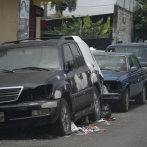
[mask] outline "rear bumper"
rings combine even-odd
[[[53,123],[56,121],[59,115],[61,103],[61,100],[56,100],[52,101],[42,100],[44,101],[39,101],[23,103],[14,104],[0,105],[0,112],[4,112],[4,121],[2,122],[0,122],[0,129],[16,127],[29,126],[38,126]],[[49,113],[45,115],[33,116],[32,115],[32,110],[41,110],[43,109],[49,109]]]

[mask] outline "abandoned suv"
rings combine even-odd
[[[88,58],[86,61],[79,46],[76,41],[72,40],[66,40],[63,36],[62,39],[52,39],[44,41],[21,41],[9,42],[3,43],[0,47],[0,129],[12,127],[31,126],[35,126],[48,124],[52,123],[54,133],[58,135],[64,135],[70,132],[71,126],[71,120],[75,121],[88,113],[91,120],[96,120],[100,118],[100,97],[102,89],[102,75],[100,75],[98,69],[91,63],[88,65]],[[80,45],[82,46],[83,41],[81,39]],[[89,48],[85,48],[85,50],[89,50]]]

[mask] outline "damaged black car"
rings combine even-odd
[[[87,65],[88,61],[86,61],[78,44],[76,41],[62,38],[63,39],[53,39],[42,41],[43,40],[38,41],[34,40],[30,41],[21,41],[9,42],[3,43],[0,47],[0,129],[8,128],[12,127],[33,126],[37,126],[49,124],[53,124],[53,129],[55,134],[60,135],[64,135],[71,131],[71,120],[75,121],[88,113],[91,120],[96,120],[100,118],[100,106],[102,86],[102,76],[94,65],[89,62],[89,65]],[[83,43],[81,39],[80,44]]]

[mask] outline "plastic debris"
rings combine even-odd
[[[107,125],[112,125],[107,121],[105,121],[106,126]]]
[[[109,121],[113,121],[117,119],[114,117],[110,118],[103,118],[103,120]]]
[[[81,127],[77,127],[72,121],[71,125],[71,129],[74,135],[85,135],[89,133],[97,133],[106,132],[106,130],[104,129],[99,129],[99,127],[95,126],[89,126]]]
[[[96,121],[97,122],[105,122],[106,120],[105,121],[102,117],[101,119]]]
[[[102,105],[101,114],[101,118],[110,118],[111,116],[111,109],[109,105],[105,103],[105,104]]]
[[[77,131],[79,130],[77,126],[72,122],[71,123],[71,130],[72,132]]]

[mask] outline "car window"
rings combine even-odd
[[[128,57],[130,67],[133,67],[134,66],[133,61],[131,57],[132,56]]]
[[[136,46],[127,46],[123,47],[118,45],[119,46],[117,46],[113,48],[109,48],[108,47],[107,52],[120,52],[133,53],[135,55],[137,55],[135,56],[139,59],[143,59],[141,58],[146,57],[147,53],[147,50],[142,49],[142,51],[139,46],[134,47]],[[143,54],[144,51],[144,56]]]
[[[74,59],[71,51],[68,45],[64,45],[64,59],[65,63],[69,61],[73,61],[74,62],[74,66],[75,64]]]
[[[58,47],[56,46],[44,46],[40,47],[28,47],[12,49],[9,50],[9,49],[2,52],[1,50],[0,53],[0,68],[2,69],[11,70],[19,68],[33,67],[46,68],[59,68],[59,60]]]
[[[83,61],[82,63],[81,57],[77,48],[75,45],[76,44],[69,44],[70,47],[73,54],[74,58],[76,61],[78,67],[84,66],[83,65]]]
[[[78,48],[79,53],[81,57],[81,59],[83,63],[83,65],[86,65],[84,58],[78,45],[76,44],[77,49]]]
[[[147,62],[147,47],[140,47],[140,49],[139,53],[137,57],[138,59],[144,62]]]
[[[99,66],[101,70],[112,70],[123,71],[127,71],[127,68],[126,57],[124,56],[108,55],[94,55],[95,58],[97,63],[98,63]]]
[[[133,61],[135,66],[138,66],[136,67],[140,68],[140,66],[138,62],[138,61],[135,56],[132,56]]]
[[[108,52],[116,52],[115,49],[116,48],[109,48],[105,51]]]

